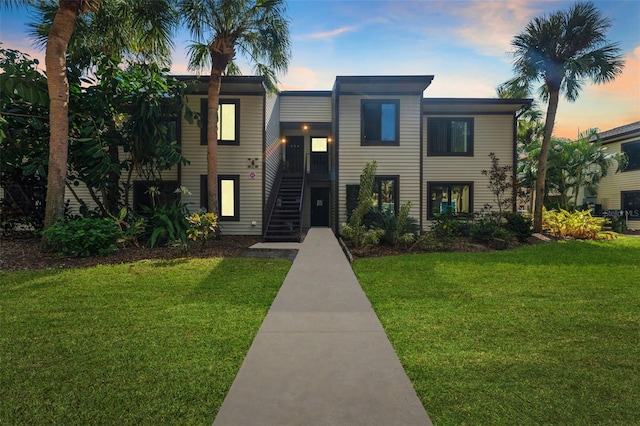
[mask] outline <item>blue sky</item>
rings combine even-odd
[[[291,23],[292,55],[288,73],[280,78],[282,89],[331,90],[336,75],[435,75],[433,83],[425,92],[425,97],[495,97],[495,87],[512,76],[510,42],[533,17],[569,7],[573,1],[556,1],[426,0],[422,1],[386,0],[340,1],[288,0],[288,13]],[[625,72],[615,82],[599,86],[587,85],[576,103],[561,100],[556,121],[556,135],[573,138],[581,131],[594,127],[604,130],[640,120],[640,1],[631,0],[594,1],[602,13],[614,21],[608,34],[610,40],[618,42],[626,58]],[[0,38],[5,48],[16,48],[42,58],[44,53],[34,50],[26,34],[27,12],[3,10],[0,22]],[[188,34],[181,32],[176,35],[172,71],[177,74],[188,73],[186,51],[189,41]],[[251,74],[250,66],[242,66],[244,74]]]

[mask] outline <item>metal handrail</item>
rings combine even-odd
[[[276,203],[280,185],[284,169],[284,160],[281,160],[280,164],[272,185],[270,194],[265,207],[266,218],[263,233],[263,238],[265,238],[268,231],[271,220]]]
[[[299,223],[300,225],[298,238],[301,239],[302,237],[303,221],[303,203],[307,177],[307,173],[308,153],[305,157],[304,170],[301,191],[300,191],[299,214]]]

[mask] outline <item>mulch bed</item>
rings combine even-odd
[[[261,237],[233,236],[223,236],[217,240],[208,242],[204,249],[194,249],[187,253],[178,250],[165,247],[125,247],[110,255],[85,258],[79,258],[65,257],[49,253],[43,253],[40,249],[40,239],[32,235],[26,234],[22,235],[0,236],[0,270],[29,270],[51,268],[68,268],[94,266],[100,264],[113,264],[128,263],[146,259],[157,260],[165,260],[177,258],[238,257],[252,245],[261,241]]]

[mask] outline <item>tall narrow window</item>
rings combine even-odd
[[[623,143],[621,146],[621,150],[626,156],[628,161],[627,165],[624,170],[625,171],[640,170],[640,140],[638,141]]]
[[[366,99],[361,101],[361,145],[399,145],[399,100],[372,100]]]
[[[450,213],[455,215],[468,214],[473,212],[473,207],[472,205],[473,197],[472,193],[473,189],[473,182],[430,182],[428,185],[428,197],[429,203],[427,215],[429,220],[441,214]]]
[[[433,156],[473,156],[473,118],[428,118],[428,155]]]
[[[239,109],[240,101],[237,99],[220,99],[218,109],[218,118],[217,129],[218,145],[239,145]],[[201,145],[207,145],[208,108],[208,100],[204,97],[201,101]]]
[[[239,221],[240,194],[239,179],[239,175],[218,175],[218,208],[219,220],[224,221]],[[208,210],[207,183],[208,182],[207,175],[201,175],[200,202],[201,207]]]
[[[375,179],[373,201],[373,207],[381,210],[398,212],[398,197],[399,193],[398,186],[399,176],[376,176]]]

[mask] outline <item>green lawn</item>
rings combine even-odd
[[[250,345],[290,266],[290,261],[264,259],[185,259],[170,261],[153,261],[114,266],[101,266],[84,269],[0,273],[0,424],[12,425],[63,424],[156,424],[207,425],[211,424],[246,354]]]
[[[564,242],[523,247],[513,251],[482,253],[437,253],[357,260],[353,266],[419,396],[435,425],[594,424],[640,424],[640,237],[606,242]]]

